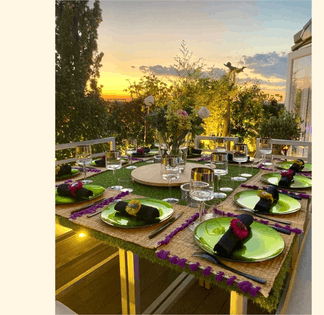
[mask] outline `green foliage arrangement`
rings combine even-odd
[[[97,83],[103,53],[98,53],[97,39],[98,35],[97,29],[102,20],[102,16],[99,1],[94,1],[93,8],[88,7],[88,1],[67,1],[55,0],[56,25],[55,29],[56,43],[55,63],[56,63],[55,77],[56,89],[55,95],[56,99],[56,144],[63,143],[94,139],[108,136],[107,131],[107,103],[101,98],[101,88]]]
[[[266,99],[266,95],[260,88],[258,84],[249,85],[245,84],[239,88],[235,99],[232,103],[231,110],[231,114],[232,134],[239,137],[242,141],[246,141],[250,138],[256,137],[258,133],[257,131],[263,117],[263,104]]]

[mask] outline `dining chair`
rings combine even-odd
[[[309,222],[304,235],[297,258],[296,263],[287,282],[277,309],[276,315],[291,314],[311,314],[312,289],[311,286],[312,269],[311,271],[312,242],[311,223]]]
[[[293,160],[297,158],[301,158],[307,163],[311,163],[312,161],[312,142],[306,141],[293,140],[277,139],[272,139],[272,145],[287,145],[295,148],[298,155],[298,156],[278,154],[272,154],[272,158],[276,158],[287,159]],[[261,158],[261,153],[259,149],[259,146],[260,138],[256,138],[256,150],[255,159],[257,159]],[[288,153],[289,155],[289,150]]]
[[[216,150],[205,148],[201,148],[201,141],[214,141],[218,138],[224,138],[227,144],[227,145],[231,146],[231,142],[233,142],[233,144],[238,144],[239,137],[226,137],[208,136],[196,136],[194,142],[194,148],[197,149],[201,149],[205,152],[213,152]]]
[[[55,301],[55,313],[56,315],[60,315],[67,314],[65,315],[72,314],[77,314],[65,305],[62,303],[58,301]]]

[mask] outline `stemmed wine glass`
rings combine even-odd
[[[216,138],[215,142],[215,146],[216,152],[226,152],[226,142],[224,138]]]
[[[120,169],[122,165],[121,158],[121,152],[118,150],[112,150],[106,152],[105,161],[106,159],[106,168],[113,171],[113,176],[115,180],[116,177],[116,169]],[[109,187],[116,190],[120,190],[124,187],[118,185],[114,185],[114,186]]]
[[[238,170],[239,176],[233,178],[234,181],[245,181],[246,179],[246,177],[241,176],[244,174],[240,174],[241,166],[241,162],[246,162],[248,159],[247,152],[248,154],[248,149],[246,144],[236,144],[234,145],[233,156],[233,161],[238,162],[239,164],[239,172]]]
[[[168,181],[168,182],[170,197],[164,199],[162,200],[171,203],[178,203],[179,199],[171,197],[171,181],[174,180],[178,179],[180,176],[179,161],[179,157],[175,155],[165,155],[162,157],[161,164],[161,169],[162,177],[163,179]]]
[[[199,201],[199,218],[188,227],[193,231],[199,223],[200,224],[204,220],[203,216],[203,212],[205,205],[204,201],[211,201],[214,197],[214,179],[215,173],[211,168],[203,167],[192,168],[191,172],[190,187],[189,196],[194,200]]]
[[[133,161],[132,154],[137,152],[137,140],[135,139],[129,139],[131,140],[126,140],[126,154],[130,156],[131,165],[127,166],[126,169],[133,169],[137,168],[137,166],[133,165]]]
[[[84,178],[81,182],[84,184],[88,184],[92,182],[92,180],[86,179],[86,165],[90,165],[91,161],[92,161],[91,146],[89,145],[81,145],[76,147],[76,157],[77,161],[76,161],[78,165],[82,166],[84,174]]]
[[[259,149],[262,155],[262,162],[260,162],[264,165],[270,165],[273,163],[266,163],[266,155],[268,154],[272,154],[272,139],[270,138],[261,138],[259,144]]]
[[[213,170],[217,178],[217,184],[216,191],[214,194],[214,198],[224,198],[228,195],[222,192],[219,192],[220,188],[219,187],[220,180],[220,176],[228,174],[228,154],[225,152],[213,152],[211,155],[211,162],[210,166]]]

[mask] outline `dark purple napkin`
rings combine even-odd
[[[93,192],[90,190],[82,187],[82,183],[78,182],[71,184],[62,184],[57,187],[57,193],[62,196],[71,197],[78,199],[89,199],[89,197],[93,196]]]
[[[59,167],[59,171],[57,172],[56,176],[68,175],[71,174],[71,170],[72,170],[70,165],[60,165],[62,166],[57,166]]]
[[[261,198],[260,199],[256,205],[255,204],[254,210],[256,210],[259,212],[269,212],[271,206],[277,202],[279,198],[279,193],[276,187],[272,186],[268,186],[270,187],[265,191],[261,191],[272,195],[273,200],[268,199],[259,197]]]
[[[126,206],[128,206],[129,202],[120,201],[115,205],[114,209],[122,214],[126,216],[130,216],[135,217],[142,220],[149,221],[155,221],[159,219],[157,219],[160,215],[159,211],[157,208],[141,204],[140,206],[140,210],[137,212],[135,216],[130,214],[126,211]]]
[[[225,257],[230,255],[234,250],[241,248],[248,238],[250,234],[250,226],[254,221],[253,216],[249,214],[241,214],[236,218],[231,220],[231,225],[236,227],[234,228],[231,226],[229,228],[222,237],[216,244],[214,247],[214,251],[218,254]],[[246,234],[245,237],[241,236],[237,236],[241,234],[239,233]],[[240,222],[244,224],[245,227],[240,227]],[[240,221],[237,226],[237,220]]]

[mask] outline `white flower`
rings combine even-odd
[[[153,96],[151,95],[149,96],[144,99],[144,101],[145,105],[149,106],[153,105],[155,101]]]
[[[202,119],[204,119],[208,117],[209,117],[210,113],[210,111],[205,107],[201,107],[198,112],[198,116]]]

